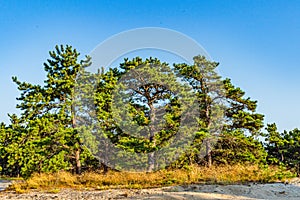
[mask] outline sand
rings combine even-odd
[[[74,200],[77,199],[118,199],[166,199],[173,200],[196,199],[228,199],[243,200],[247,199],[251,200],[264,199],[268,199],[272,200],[275,199],[282,200],[286,199],[291,200],[300,200],[300,178],[296,178],[287,183],[257,184],[256,183],[229,185],[187,185],[167,187],[151,189],[143,189],[139,190],[135,189],[117,189],[100,191],[94,190],[82,190],[78,191],[69,189],[62,190],[57,193],[50,193],[32,192],[24,194],[17,194],[13,192],[4,191],[0,192],[0,199],[31,199],[35,200],[54,199]],[[1,181],[0,183],[0,189],[1,187]]]

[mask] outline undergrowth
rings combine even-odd
[[[81,189],[92,189],[101,190],[118,188],[137,189],[190,184],[235,184],[251,182],[256,182],[265,183],[285,180],[294,177],[295,173],[280,167],[270,166],[261,167],[257,165],[248,166],[238,165],[231,166],[228,165],[224,166],[214,166],[210,168],[205,167],[191,166],[187,169],[166,170],[162,170],[155,172],[148,173],[144,172],[140,173],[108,171],[108,173],[104,174],[92,172],[87,172],[80,175],[75,175],[65,171],[53,173],[33,174],[29,179],[16,182],[7,189],[22,193],[27,192],[33,189],[40,191],[45,191],[55,193],[64,188]]]

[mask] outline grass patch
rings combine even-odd
[[[275,166],[263,167],[256,165],[247,166],[237,165],[231,166],[227,165],[225,166],[214,166],[210,168],[204,167],[192,166],[188,169],[164,170],[149,173],[143,172],[144,173],[121,172],[110,171],[106,174],[102,174],[93,172],[87,172],[80,175],[75,175],[68,172],[47,173],[39,174],[33,174],[31,178],[11,185],[8,189],[21,193],[34,189],[41,191],[58,192],[63,188],[82,189],[94,189],[99,190],[119,188],[137,189],[189,184],[228,184],[252,182],[260,182],[264,183],[284,180],[296,176],[292,172]]]

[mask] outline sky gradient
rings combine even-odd
[[[300,128],[299,80],[300,64],[300,1],[265,1],[261,0],[193,1],[160,1],[156,0],[148,1],[48,1],[12,1],[0,1],[0,53],[1,57],[0,68],[0,121],[8,122],[7,113],[18,113],[15,107],[19,93],[16,86],[11,80],[11,76],[17,76],[20,80],[38,84],[42,84],[45,77],[43,63],[48,57],[48,51],[53,50],[56,44],[69,44],[76,48],[83,55],[88,54],[100,43],[109,37],[120,32],[135,28],[150,27],[159,27],[171,29],[178,31],[194,39],[204,47],[214,61],[220,62],[219,72],[224,77],[231,78],[233,83],[243,89],[249,97],[258,101],[258,112],[265,114],[265,123],[276,122],[280,130],[287,129]]]

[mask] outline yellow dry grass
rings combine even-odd
[[[192,166],[188,169],[164,170],[149,173],[143,172],[144,173],[121,172],[109,171],[108,173],[104,174],[92,172],[87,172],[80,175],[76,175],[63,171],[55,173],[51,173],[35,174],[30,178],[21,182],[12,185],[9,189],[11,189],[21,193],[33,189],[45,191],[58,191],[62,188],[67,188],[80,189],[84,188],[89,189],[100,189],[98,190],[117,188],[149,188],[175,185],[190,184],[226,184],[252,182],[272,182],[288,178],[294,175],[292,172],[273,166],[265,167],[260,167],[257,165],[246,166],[240,165],[235,165],[233,166],[228,165],[224,166],[214,166],[210,168],[196,166]]]

